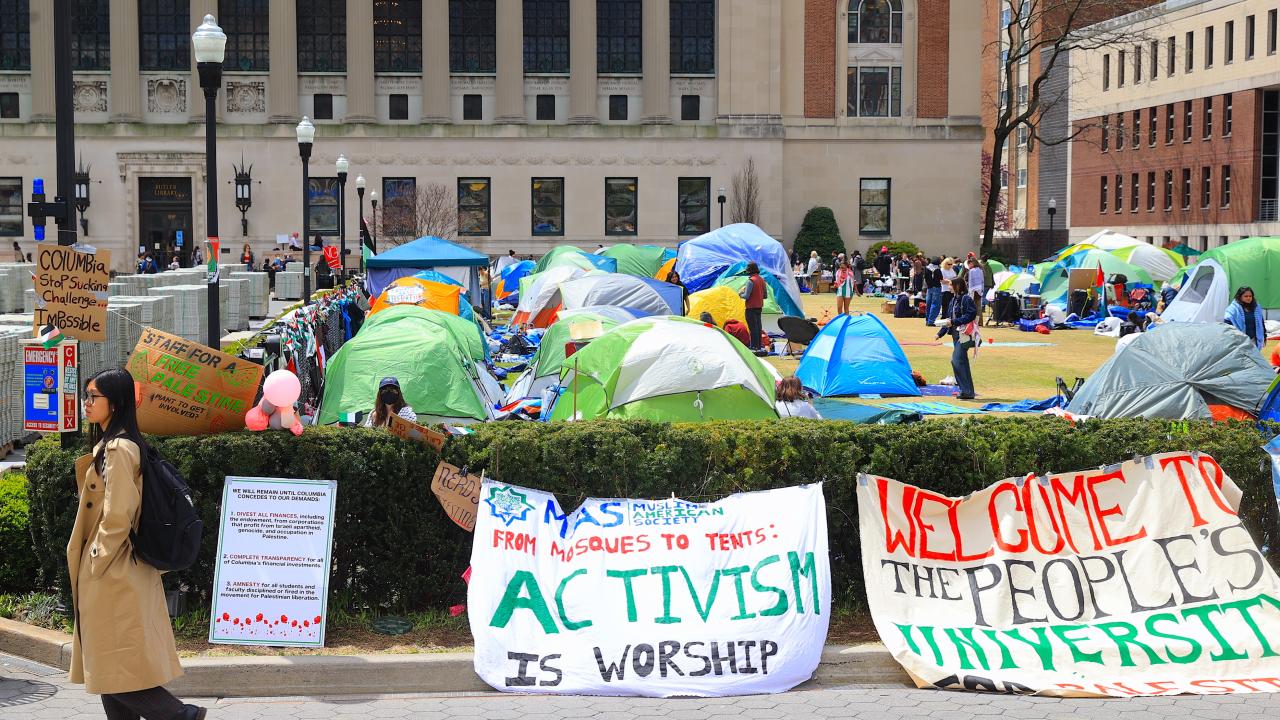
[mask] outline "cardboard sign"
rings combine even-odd
[[[142,432],[163,435],[188,435],[209,434],[243,429],[245,414],[251,406],[262,378],[263,366],[215,350],[195,342],[150,328],[145,328],[128,363],[128,370],[141,387],[142,399],[138,411],[138,422]]]
[[[51,322],[68,337],[83,341],[106,341],[106,321],[110,259],[110,251],[100,250],[93,253],[77,251],[70,246],[42,243],[37,245],[37,270],[34,287],[35,299],[33,330],[37,334]]]
[[[1212,457],[1195,453],[1166,453],[1107,467],[1041,477],[1010,478],[958,499],[879,476],[860,481],[857,493],[863,567],[869,607],[881,639],[919,686],[1024,694],[1114,696],[1277,692],[1280,688],[1280,581],[1237,514],[1242,492]]]
[[[468,474],[451,464],[440,462],[433,477],[431,489],[452,521],[467,531],[474,531],[477,511],[483,478]]]
[[[77,430],[79,417],[77,402],[78,385],[77,358],[78,345],[76,341],[64,341],[55,347],[46,349],[37,340],[26,340],[22,342],[23,358],[23,431],[28,432],[56,432]]]
[[[426,427],[409,421],[392,413],[388,427],[392,434],[403,439],[422,442],[432,447],[438,452],[442,449],[447,438],[444,434],[437,432]]]

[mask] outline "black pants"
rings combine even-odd
[[[941,293],[941,308],[940,317],[945,318],[950,317],[950,308],[954,295],[951,291],[947,290]]]
[[[746,321],[750,337],[749,347],[753,350],[761,350],[760,341],[762,330],[762,308],[746,308],[745,313]]]
[[[108,720],[176,720],[182,716],[185,706],[182,702],[163,687],[157,687],[145,690],[114,694],[102,694],[101,699]]]

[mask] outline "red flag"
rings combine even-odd
[[[1105,275],[1100,261],[1095,279],[1095,286],[1099,287],[1103,287],[1105,284]]]
[[[326,262],[331,269],[337,271],[342,269],[341,261],[338,248],[334,246],[325,246],[323,249],[323,255]]]

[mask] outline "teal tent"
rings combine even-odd
[[[842,314],[828,322],[809,345],[801,359],[795,373],[807,389],[823,397],[867,394],[917,396],[921,394],[913,378],[910,365],[900,345],[882,321],[870,314]]]

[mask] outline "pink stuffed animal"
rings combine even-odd
[[[303,433],[303,426],[299,417],[293,408],[301,390],[299,378],[292,372],[287,370],[276,370],[267,377],[263,387],[263,397],[259,403],[248,411],[245,418],[246,427],[252,431],[260,431],[268,429],[289,429],[296,437]]]

